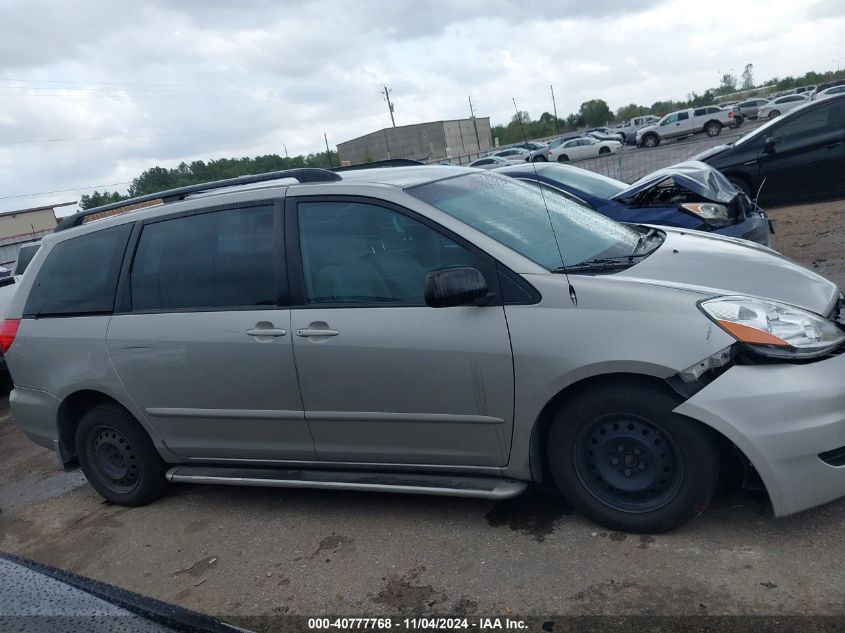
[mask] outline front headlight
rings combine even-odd
[[[731,336],[762,354],[776,358],[797,359],[819,357],[831,351],[845,342],[845,332],[833,322],[818,315],[790,305],[770,300],[741,296],[724,296],[700,302],[699,307],[704,313]]]
[[[721,227],[730,225],[733,222],[725,205],[713,203],[685,203],[680,205],[682,209],[693,213],[701,218],[708,225],[714,227]]]

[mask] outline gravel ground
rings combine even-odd
[[[337,614],[346,615],[473,614],[682,615],[845,615],[845,499],[792,517],[774,520],[764,495],[724,490],[703,517],[667,535],[633,536],[602,530],[537,490],[504,502],[377,494],[179,485],[165,499],[143,508],[109,506],[75,473],[60,472],[52,454],[30,442],[15,428],[5,399],[0,406],[0,549],[232,621],[252,616]],[[844,285],[845,201],[772,210],[777,229],[775,247]],[[801,619],[789,625],[789,630],[829,630],[803,627]]]

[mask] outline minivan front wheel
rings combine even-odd
[[[558,412],[549,431],[547,453],[550,469],[559,490],[579,511],[594,521],[611,529],[637,533],[656,533],[670,530],[694,518],[707,506],[715,490],[719,472],[719,456],[716,444],[703,426],[671,412],[678,404],[672,396],[643,382],[634,381],[625,385],[601,386],[575,396],[564,404]]]
[[[102,404],[94,407],[84,414],[77,428],[75,440],[77,453],[81,468],[92,487],[111,503],[130,506],[144,505],[158,498],[166,491],[167,483],[164,475],[166,467],[146,432],[129,413],[116,404]]]

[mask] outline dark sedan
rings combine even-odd
[[[661,225],[715,232],[722,235],[750,240],[768,246],[771,226],[765,213],[734,187],[719,172],[700,162],[686,162],[659,170],[647,175],[630,185],[577,167],[552,163],[519,165],[497,168],[496,172],[529,182],[537,182],[615,220],[623,222]]]
[[[845,94],[820,101],[812,101],[768,122],[734,143],[713,148],[693,157],[721,171],[733,184],[753,199],[758,198],[765,206],[845,196]]]

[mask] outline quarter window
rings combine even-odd
[[[105,229],[60,242],[50,252],[38,273],[24,310],[25,316],[37,316],[110,313],[113,309],[116,288],[125,248],[132,228],[132,224],[125,224]]]
[[[197,308],[238,308],[276,305],[274,226],[274,210],[272,204],[252,207],[229,209],[169,219],[145,225],[139,241],[130,276],[132,309],[136,311],[159,310],[177,310]]]
[[[428,272],[454,266],[470,266],[484,270],[479,258],[462,246],[431,228],[398,212],[366,203],[333,201],[329,202],[303,202],[298,205],[300,244],[307,303],[373,303],[415,305],[424,305],[425,281]]]

